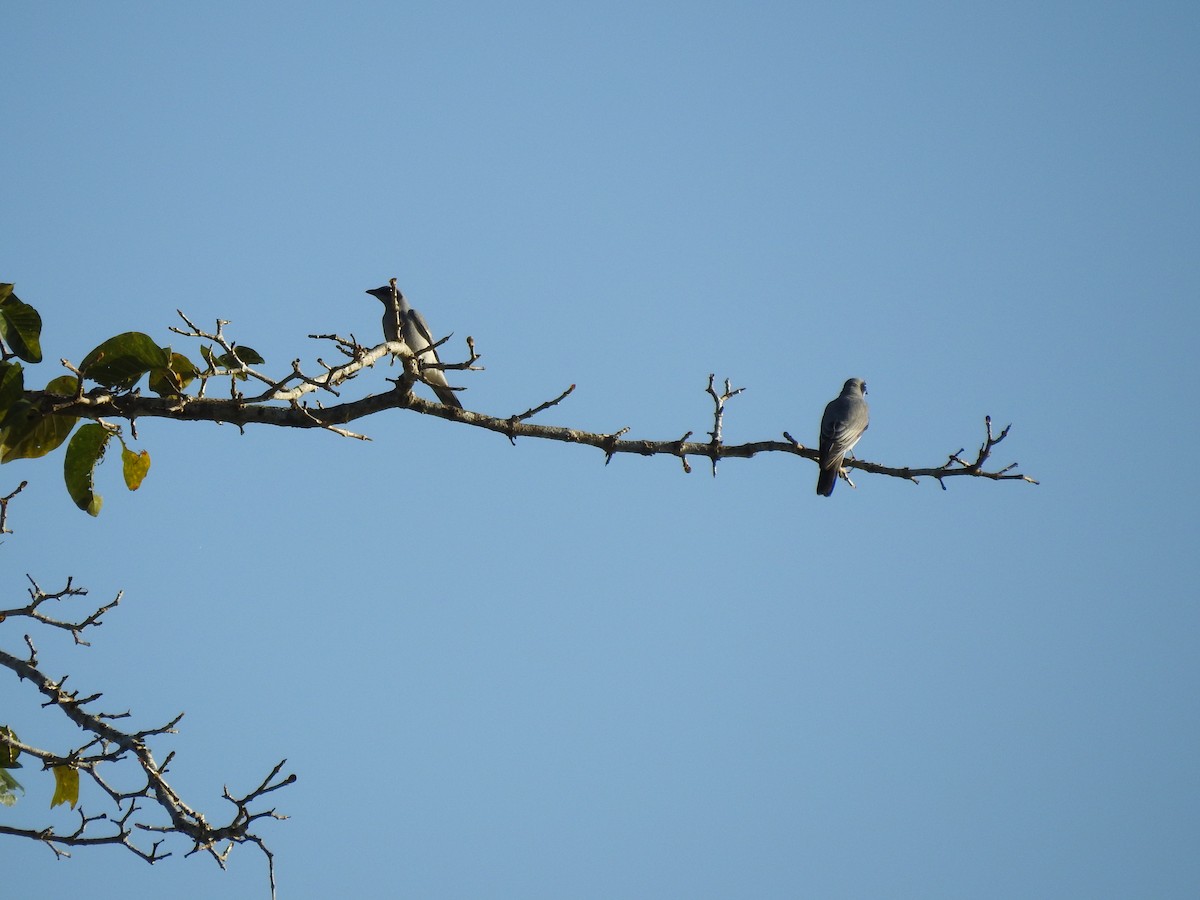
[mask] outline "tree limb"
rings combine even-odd
[[[395,390],[329,406],[312,406],[297,403],[281,406],[243,399],[177,397],[161,398],[130,393],[120,394],[97,388],[74,400],[36,391],[26,392],[26,397],[46,412],[88,418],[123,418],[131,421],[147,417],[230,423],[242,427],[251,424],[333,430],[342,425],[390,409],[404,409],[504,434],[514,443],[519,436],[596,447],[604,452],[607,460],[618,454],[707,457],[714,464],[720,459],[749,458],[762,453],[786,453],[816,462],[820,457],[817,449],[803,446],[784,431],[783,441],[767,440],[736,444],[724,444],[719,437],[725,403],[737,390],[715,400],[713,440],[698,443],[677,439],[621,439],[620,434],[592,432],[574,428],[530,423],[528,417],[559,402],[568,392],[523,414],[501,417],[455,408],[421,398],[399,384]],[[950,454],[946,463],[936,466],[891,466],[859,459],[845,461],[846,468],[915,481],[922,476],[937,478],[944,488],[945,478],[960,476],[980,477],[999,481],[1016,480],[1037,484],[1037,480],[1015,471],[1016,462],[993,472],[983,468],[993,449],[1009,434],[1009,425],[997,436],[992,435],[990,416],[985,418],[987,437],[975,461],[965,462],[958,453]]]
[[[174,732],[182,714],[163,725],[138,731],[119,729],[112,722],[129,717],[129,713],[108,713],[88,709],[102,697],[99,693],[84,696],[66,687],[67,676],[54,680],[39,667],[37,649],[28,634],[24,638],[29,653],[23,658],[0,649],[0,665],[12,671],[19,680],[30,683],[45,699],[43,706],[57,709],[88,737],[84,743],[61,754],[26,743],[0,729],[0,743],[40,761],[44,769],[67,766],[87,775],[111,801],[116,812],[89,815],[79,806],[80,821],[73,831],[56,831],[53,826],[33,830],[0,825],[0,834],[41,841],[59,857],[70,855],[65,847],[121,845],[151,864],[172,854],[162,849],[165,837],[144,845],[137,837],[142,833],[183,836],[193,845],[186,855],[204,851],[223,867],[234,844],[251,843],[258,847],[267,860],[272,899],[275,895],[273,856],[260,836],[251,829],[262,819],[285,819],[274,808],[254,810],[250,807],[265,795],[294,782],[295,775],[280,776],[285,760],[278,763],[256,788],[240,798],[225,790],[224,797],[235,809],[225,824],[212,824],[173,789],[165,776],[173,753],[158,763],[149,745],[149,739]],[[40,607],[87,594],[69,581],[63,589],[47,594],[31,578],[30,603],[0,611],[0,623],[23,618],[72,632],[77,644],[86,645],[81,635],[89,628],[100,627],[103,615],[118,605],[120,596],[77,620],[49,616]],[[140,772],[141,786],[127,791],[113,787],[106,772],[122,762]]]
[[[727,444],[721,438],[727,401],[744,391],[725,381],[724,393],[717,393],[711,373],[705,390],[714,403],[714,419],[709,442],[688,442],[692,432],[674,440],[626,439],[627,428],[607,433],[530,423],[528,419],[562,402],[574,389],[574,384],[556,397],[517,414],[496,416],[424,400],[412,391],[424,367],[402,342],[388,342],[369,348],[337,335],[310,335],[314,338],[331,340],[348,361],[334,367],[319,360],[325,372],[312,378],[301,371],[298,360],[293,361],[291,374],[276,380],[243,365],[235,373],[262,382],[268,388],[254,397],[245,397],[232,387],[228,398],[204,397],[204,382],[222,373],[205,372],[197,395],[144,396],[138,391],[116,391],[101,387],[67,397],[40,391],[25,391],[25,398],[43,414],[81,417],[90,419],[119,418],[132,422],[146,417],[234,424],[240,428],[253,424],[299,428],[317,428],[364,440],[369,438],[341,427],[348,423],[391,409],[404,409],[504,434],[513,443],[521,437],[592,446],[604,451],[606,463],[617,454],[674,456],[682,461],[685,472],[691,472],[687,456],[707,457],[715,474],[719,459],[749,458],[761,453],[779,452],[818,461],[818,450],[805,447],[784,431],[785,440]],[[922,476],[933,477],[945,488],[945,478],[963,476],[1037,483],[1033,478],[1016,472],[1016,463],[990,472],[983,467],[993,448],[1007,436],[1010,426],[994,437],[989,416],[985,419],[987,436],[975,461],[963,461],[958,450],[941,466],[897,467],[861,460],[848,460],[844,467],[914,481]],[[393,390],[328,405],[303,399],[318,390],[340,397],[336,388],[384,358],[400,358],[406,371]],[[188,329],[171,329],[182,335],[214,342],[235,358],[238,345],[225,337],[221,319],[214,334],[201,330],[179,311]],[[479,357],[473,340],[468,337],[469,359],[463,363],[436,363],[441,369],[478,369],[473,364]]]

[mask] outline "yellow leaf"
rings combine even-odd
[[[51,808],[63,803],[68,803],[72,809],[77,805],[79,794],[79,775],[78,770],[70,766],[53,766],[52,770],[54,774],[56,786],[51,803]]]
[[[150,468],[150,455],[144,450],[136,453],[122,444],[122,456],[123,472],[126,484],[129,490],[137,490]]]

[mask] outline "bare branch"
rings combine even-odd
[[[479,371],[474,364],[480,357],[472,337],[466,339],[470,357],[460,363],[436,362],[416,358],[403,341],[388,342],[369,348],[333,334],[314,334],[309,337],[332,341],[348,361],[335,366],[319,361],[324,371],[315,377],[304,374],[297,359],[286,376],[274,380],[244,364],[237,354],[237,344],[224,334],[225,320],[218,320],[212,333],[199,328],[181,311],[177,312],[188,328],[171,330],[184,336],[212,342],[241,365],[224,371],[212,369],[201,374],[198,394],[163,398],[97,388],[69,399],[29,390],[24,396],[44,413],[95,419],[122,418],[132,422],[144,417],[232,423],[241,430],[252,424],[302,428],[321,428],[342,436],[365,440],[368,436],[342,427],[348,423],[390,409],[403,409],[501,433],[513,444],[519,436],[594,446],[604,452],[606,465],[618,454],[669,455],[681,460],[685,473],[691,471],[687,456],[703,456],[709,460],[714,476],[720,459],[752,457],[760,453],[783,452],[817,462],[818,450],[805,447],[784,431],[784,441],[761,441],[731,445],[724,444],[723,429],[728,400],[744,391],[725,379],[723,392],[716,389],[715,375],[709,374],[706,392],[713,402],[713,422],[707,444],[689,442],[687,438],[671,440],[626,440],[627,428],[611,434],[558,426],[532,424],[528,419],[562,402],[574,389],[574,384],[555,398],[504,418],[427,401],[412,392],[426,369]],[[995,447],[1008,435],[1009,428],[993,435],[990,416],[986,421],[986,437],[974,462],[962,459],[962,450],[950,454],[943,466],[895,467],[859,460],[847,460],[842,475],[848,479],[848,469],[917,481],[922,475],[936,479],[944,489],[946,477],[967,476],[1038,483],[1033,478],[1015,472],[1016,463],[991,472],[983,468]],[[405,374],[393,381],[394,390],[329,405],[305,403],[304,396],[320,390],[340,399],[339,386],[382,359],[400,358]],[[210,378],[233,375],[259,380],[267,389],[252,398],[239,393],[233,376],[228,400],[204,397],[204,382]],[[393,301],[399,301],[393,279]],[[449,336],[432,345],[441,346]]]
[[[714,428],[709,432],[714,453],[710,458],[713,478],[717,473],[717,464],[721,442],[723,421],[726,401],[743,392],[744,388],[732,389],[730,380],[726,378],[723,393],[718,395],[714,387],[715,374],[709,373],[706,391],[714,401]],[[685,471],[689,471],[685,465]]]
[[[14,498],[24,490],[28,483],[27,481],[22,481],[12,492],[0,499],[0,534],[9,534],[14,532],[7,528],[8,505]]]
[[[544,402],[537,406],[529,409],[522,413],[511,416],[508,421],[513,424],[524,421],[545,410],[557,405],[575,390],[576,385],[572,384],[554,399]],[[515,433],[510,431],[509,436],[510,442],[515,445]]]
[[[267,860],[271,896],[275,897],[274,856],[253,828],[260,819],[285,819],[273,809],[252,809],[263,796],[296,781],[294,774],[280,775],[285,761],[278,763],[258,786],[240,798],[225,789],[223,796],[234,808],[226,824],[212,824],[177,793],[165,778],[173,752],[158,764],[148,741],[174,733],[182,713],[165,724],[136,731],[119,729],[112,723],[130,714],[89,710],[102,694],[83,695],[66,687],[67,678],[52,679],[39,667],[37,651],[29,635],[24,636],[30,655],[23,659],[0,649],[0,665],[34,688],[45,698],[44,706],[57,709],[87,736],[86,742],[62,754],[22,742],[4,730],[0,732],[0,743],[41,762],[43,768],[70,766],[89,778],[114,806],[114,812],[89,815],[80,806],[80,821],[73,831],[58,832],[53,827],[26,829],[0,825],[0,834],[38,840],[59,856],[69,856],[69,846],[121,845],[151,864],[171,854],[163,850],[165,835],[181,835],[192,844],[186,855],[203,851],[222,866],[234,844],[247,843],[257,846]],[[87,595],[69,581],[61,591],[45,592],[31,577],[30,601],[26,606],[0,611],[0,621],[22,617],[73,633],[77,644],[87,644],[80,636],[89,627],[99,627],[103,615],[118,605],[122,595],[73,622],[43,613],[42,606]],[[141,773],[141,786],[130,790],[116,790],[105,776],[106,770],[122,763]],[[164,837],[144,845],[139,835],[150,832]]]
[[[677,440],[620,439],[629,429],[623,429],[615,434],[591,432],[568,427],[533,424],[513,416],[501,418],[470,410],[454,408],[414,395],[406,377],[398,380],[397,389],[326,407],[314,408],[305,405],[271,406],[242,399],[189,398],[185,400],[113,393],[103,389],[91,390],[81,401],[63,403],[63,398],[36,391],[25,392],[28,400],[58,413],[95,419],[102,417],[129,419],[158,417],[189,421],[227,422],[242,427],[252,424],[333,430],[337,426],[390,409],[403,409],[501,433],[514,442],[519,436],[597,447],[605,453],[606,462],[617,454],[687,456],[702,456],[712,461],[752,457],[760,453],[781,452],[817,461],[818,450],[806,447],[785,434],[786,441],[758,441],[733,445],[711,440],[702,444]],[[915,480],[922,475],[939,479],[955,476],[967,476],[1038,483],[1032,478],[1014,471],[1011,465],[997,472],[982,468],[994,448],[1008,435],[1008,427],[998,435],[991,434],[989,417],[988,433],[977,459],[969,464],[953,453],[944,465],[925,467],[894,467],[862,460],[847,461],[846,466],[870,473]],[[372,349],[363,360],[375,361],[403,344],[385,344]],[[723,416],[723,402],[715,390],[714,430]],[[725,400],[743,389],[729,389]],[[555,405],[553,400],[539,408]]]
[[[68,599],[87,595],[87,589],[73,587],[73,579],[68,578],[66,586],[57,592],[44,592],[32,577],[27,576],[31,586],[29,592],[31,602],[25,606],[8,609],[0,609],[0,622],[11,617],[27,617],[47,626],[69,631],[77,644],[88,645],[81,635],[87,627],[98,627],[104,614],[118,605],[122,596],[119,592],[112,602],[101,606],[80,621],[67,621],[55,618],[40,611],[40,607],[47,603],[55,603]]]

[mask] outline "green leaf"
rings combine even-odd
[[[22,377],[19,365],[14,364],[7,370],[0,368],[0,464],[23,458],[35,458],[46,455],[55,449],[67,438],[77,421],[77,417],[54,415],[43,416],[33,404],[23,398]],[[65,375],[54,378],[45,388],[47,393],[70,397],[76,395],[79,382],[75,376]],[[18,399],[9,402],[15,393]]]
[[[64,463],[64,478],[68,492],[78,507],[93,516],[99,515],[103,500],[93,489],[95,467],[102,459],[111,432],[97,423],[89,423],[80,427],[68,445]]]
[[[232,353],[224,354],[217,358],[217,363],[227,368],[241,368],[242,364],[249,366],[265,363],[265,359],[252,348],[245,346],[234,345],[236,356]]]
[[[17,758],[20,752],[17,748],[13,747],[6,743],[0,742],[0,769],[17,768],[22,767]],[[3,732],[5,736],[15,740],[18,739],[14,731],[8,726],[0,726],[0,732]]]
[[[149,382],[150,388],[160,396],[175,396],[180,394],[199,374],[197,367],[184,355],[171,351],[167,348],[163,348],[165,353],[169,353],[169,363],[167,367],[152,370]]]
[[[0,805],[9,806],[13,806],[17,802],[17,798],[12,792],[13,789],[19,789],[24,794],[24,787],[5,769],[0,769]]]
[[[45,393],[53,394],[57,396],[68,397],[74,397],[78,394],[80,382],[76,376],[72,375],[62,375],[51,380],[44,389]]]
[[[15,401],[23,397],[23,367],[18,363],[5,361],[0,363],[0,423],[2,423],[6,412]]]
[[[21,764],[17,760],[20,751],[0,742],[0,805],[13,806],[17,801],[17,797],[12,792],[15,788],[24,793],[24,787],[10,774],[9,769],[20,768]],[[0,732],[16,740],[16,734],[8,726],[0,726]]]
[[[31,428],[36,422],[40,415],[35,404],[21,397],[9,405],[0,418],[0,428],[4,429],[5,434],[0,434],[0,442],[10,433],[19,429]]]
[[[127,332],[109,339],[91,351],[80,364],[80,370],[85,377],[106,386],[121,389],[131,389],[143,375],[154,370],[167,368],[169,364],[169,355],[147,335],[139,332]]]
[[[122,462],[124,479],[129,490],[133,491],[137,490],[148,472],[151,463],[149,453],[144,450],[135,453],[122,443]]]
[[[21,399],[11,405],[3,420],[3,427],[0,431],[0,463],[7,463],[17,459],[41,457],[56,449],[69,435],[77,420],[74,416],[43,415],[27,400]]]
[[[75,767],[65,765],[51,767],[55,780],[55,790],[50,804],[51,808],[63,803],[68,803],[73,810],[79,799],[79,772]]]
[[[0,463],[16,460],[34,460],[39,456],[45,456],[65,441],[79,418],[73,415],[44,415],[31,403],[22,396],[5,408],[0,401]],[[46,385],[46,393],[72,398],[79,389],[79,379],[73,376],[59,376]],[[0,375],[0,396],[8,397],[13,389],[11,371]],[[15,382],[20,383],[19,371]]]
[[[20,359],[36,364],[42,360],[42,352],[40,346],[40,336],[42,325],[41,317],[33,307],[19,300],[12,290],[13,284],[0,285],[0,340],[4,341]]]

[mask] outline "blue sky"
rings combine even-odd
[[[361,423],[370,444],[326,435],[143,420],[138,433],[154,464],[141,491],[128,495],[112,462],[99,475],[107,506],[96,521],[73,509],[56,457],[0,469],[0,491],[31,478],[1,550],[4,595],[19,600],[27,572],[50,589],[72,574],[98,601],[124,589],[126,598],[85,652],[47,635],[41,658],[149,727],[186,710],[172,771],[177,789],[217,819],[221,786],[247,791],[282,756],[300,780],[275,798],[290,820],[264,831],[277,856],[280,897],[1194,897],[1200,880],[1197,546],[1194,394],[1200,274],[1200,13],[1193,4],[561,4],[145,5],[5,9],[0,277],[43,314],[46,360],[26,380],[45,383],[109,335],[136,328],[195,355],[169,328],[179,307],[202,325],[221,317],[279,373],[329,351],[308,333],[377,334],[378,303],[361,292],[394,277],[439,332],[475,337],[487,371],[463,377],[467,407],[508,416],[579,385],[543,422],[664,440],[709,427],[708,372],[747,389],[729,404],[727,440],[815,439],[821,410],[850,375],[867,379],[873,419],[859,455],[889,465],[931,466],[983,439],[983,415],[1014,428],[996,455],[1043,482],[919,484],[863,475],[818,499],[812,463],[773,455],[683,474],[678,462],[521,441],[395,411]],[[4,844],[5,892],[46,896],[265,896],[264,864],[252,849],[236,849],[227,872],[181,854],[153,868],[112,850],[81,851],[64,863],[34,844]],[[34,743],[62,738],[23,684],[0,685],[0,715]],[[72,814],[47,811],[48,783],[26,768],[27,795],[5,820],[70,827]],[[349,386],[354,397],[384,387],[382,371]]]

